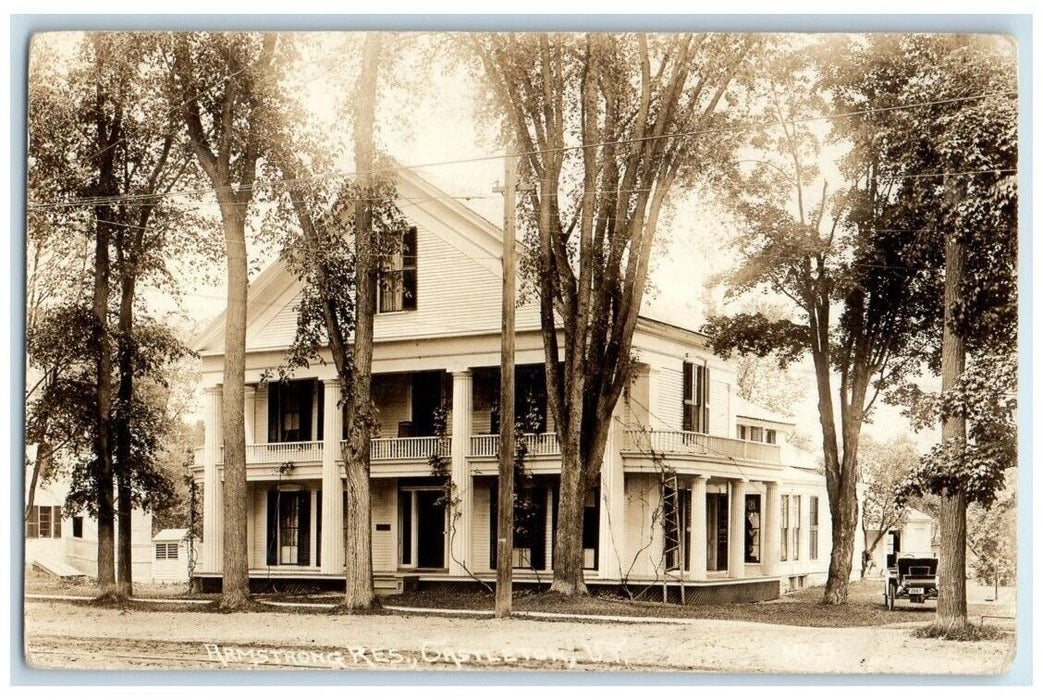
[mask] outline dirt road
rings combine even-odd
[[[833,629],[794,627],[725,620],[695,620],[684,624],[564,622],[445,618],[430,616],[390,615],[349,617],[285,612],[224,614],[184,611],[159,612],[121,611],[48,601],[26,602],[26,653],[30,665],[45,668],[109,669],[142,669],[501,670],[562,670],[826,673],[944,673],[989,674],[1002,672],[1013,657],[1013,638],[987,642],[949,642],[913,638],[908,626]]]

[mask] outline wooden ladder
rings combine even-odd
[[[664,543],[664,567],[662,585],[664,603],[668,602],[668,585],[671,580],[676,580],[679,585],[681,605],[685,603],[684,575],[685,549],[685,532],[682,514],[682,496],[679,486],[677,473],[664,471],[662,479],[662,496]]]

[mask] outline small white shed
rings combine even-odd
[[[153,548],[152,579],[157,583],[183,583],[189,581],[189,556],[188,529],[179,529],[169,528],[161,531],[152,538]]]

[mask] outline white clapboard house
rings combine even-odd
[[[68,479],[60,475],[36,484],[32,505],[25,520],[25,564],[63,578],[82,576],[97,577],[98,528],[96,519],[84,513],[70,514],[63,510],[69,489]],[[134,582],[150,582],[152,578],[151,532],[152,528],[152,515],[135,507],[131,519],[132,545],[132,578]],[[25,499],[28,504],[30,475],[26,474]],[[35,457],[35,446],[30,446],[30,463]]]
[[[638,369],[614,416],[599,487],[588,497],[583,534],[588,585],[652,590],[666,581],[675,599],[682,582],[687,600],[755,600],[775,597],[779,591],[824,580],[830,549],[830,523],[823,475],[786,458],[785,440],[792,424],[737,398],[734,365],[713,355],[703,334],[643,317],[633,339]],[[373,396],[378,410],[379,436],[373,441],[371,478],[373,565],[379,591],[401,590],[404,581],[423,585],[494,578],[498,371],[500,346],[501,229],[412,172],[402,170],[397,178],[400,207],[410,224],[395,262],[382,274],[375,327]],[[266,373],[282,364],[295,332],[300,282],[277,260],[251,283],[248,301],[245,413],[249,496],[249,565],[251,580],[313,580],[343,586],[343,521],[345,489],[341,459],[341,391],[331,362],[298,372],[289,381],[265,383]],[[518,308],[516,348],[518,405],[537,405],[540,431],[531,436],[527,468],[533,475],[534,523],[515,550],[516,580],[548,582],[552,560],[560,463],[557,437],[546,410],[538,305],[534,300]],[[221,575],[223,537],[221,412],[224,321],[221,315],[198,338],[205,398],[205,446],[197,451],[195,475],[203,490],[204,542],[194,574],[211,587]],[[449,459],[459,504],[448,508],[428,460],[440,448]],[[448,407],[448,442],[436,437],[434,414],[439,405]]]

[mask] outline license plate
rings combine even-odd
[[[920,587],[908,588],[908,593],[911,595],[920,595],[924,594],[924,588]]]

